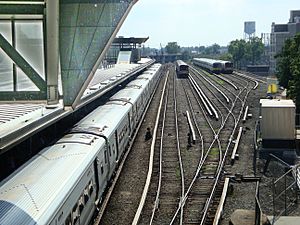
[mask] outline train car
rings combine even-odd
[[[134,119],[139,120],[154,88],[160,65],[152,67],[151,73],[141,75],[139,80],[130,82],[125,89],[115,94],[106,104],[99,107],[76,124],[67,134],[54,144],[46,148],[7,178],[0,183],[0,224],[10,225],[21,224],[27,225],[38,224],[46,224],[55,225],[59,224],[70,225],[86,225],[90,223],[98,203],[101,202],[105,188],[113,175],[118,163],[128,144],[130,138],[137,123],[133,123]],[[136,108],[135,118],[133,112]]]
[[[193,64],[211,72],[216,73],[220,73],[222,70],[222,64],[219,60],[204,58],[193,58]]]
[[[189,73],[189,67],[186,63],[181,60],[177,60],[175,64],[176,66],[177,77],[180,78],[187,78]]]
[[[222,71],[221,71],[222,73],[231,74],[233,73],[233,63],[229,61],[226,61],[220,60],[222,64]]]

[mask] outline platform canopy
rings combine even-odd
[[[141,44],[145,42],[149,39],[149,37],[141,38],[131,37],[127,38],[123,37],[116,37],[113,42],[115,44]]]

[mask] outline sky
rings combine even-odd
[[[181,46],[187,47],[204,45],[209,46],[216,43],[222,46],[227,46],[232,40],[244,38],[244,21],[256,21],[256,36],[261,36],[261,33],[270,33],[272,21],[277,24],[289,22],[290,10],[300,10],[300,0],[139,0],[133,7],[121,28],[117,36],[132,37],[149,37],[149,39],[145,44],[146,47],[152,47],[159,48],[161,43],[163,47],[169,42],[175,41]]]

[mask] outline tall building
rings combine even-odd
[[[270,71],[273,75],[276,71],[276,66],[277,62],[276,61],[275,56],[280,53],[284,44],[287,39],[293,37],[298,32],[300,32],[300,10],[291,10],[290,13],[290,18],[288,23],[286,24],[276,24],[273,22],[271,26],[270,48]]]

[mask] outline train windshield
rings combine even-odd
[[[221,66],[221,64],[219,63],[213,63],[213,68],[220,68]]]
[[[231,62],[228,62],[226,63],[225,64],[226,69],[228,67],[233,67],[233,64]]]
[[[181,65],[180,68],[181,71],[187,71],[188,70],[188,66],[186,65]]]

